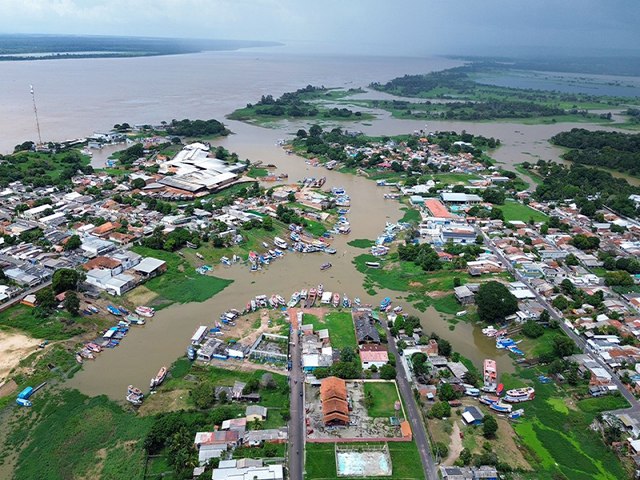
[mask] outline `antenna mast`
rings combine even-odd
[[[39,145],[42,145],[41,133],[40,128],[38,114],[35,98],[35,95],[33,85],[30,85],[30,91],[32,98],[35,117],[38,135]]]

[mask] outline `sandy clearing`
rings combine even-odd
[[[463,449],[462,440],[460,434],[460,429],[457,421],[454,421],[454,423],[450,438],[449,451],[447,458],[441,463],[446,466],[451,466],[458,458]]]
[[[24,358],[33,352],[37,345],[41,344],[41,340],[30,337],[20,333],[0,332],[0,383],[4,380],[13,368]]]

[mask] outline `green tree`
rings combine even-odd
[[[79,313],[80,303],[79,299],[77,295],[74,291],[70,291],[65,295],[64,304],[64,308],[70,313],[74,316],[78,316]]]
[[[74,250],[78,248],[82,245],[82,241],[78,235],[72,235],[72,236],[68,238],[68,239],[64,245],[64,249],[65,251],[69,251]]]
[[[52,289],[57,294],[69,290],[76,290],[78,285],[84,278],[84,274],[72,269],[62,268],[54,272],[52,279]]]
[[[437,458],[443,459],[447,457],[449,452],[448,447],[447,445],[442,442],[437,442],[433,443],[432,448],[434,456],[439,457]]]
[[[383,379],[388,380],[392,380],[396,378],[397,373],[395,368],[387,363],[380,368],[380,377]]]
[[[487,438],[494,438],[496,434],[498,429],[498,425],[497,421],[493,415],[486,415],[483,420],[483,435]]]
[[[526,336],[530,338],[538,338],[544,334],[544,327],[535,321],[533,320],[529,320],[523,324],[522,333]]]
[[[271,217],[268,216],[263,218],[262,225],[263,229],[267,231],[272,231],[274,230],[273,221]]]
[[[51,287],[47,287],[40,290],[36,293],[36,302],[38,306],[43,310],[52,310],[56,307],[57,303],[55,299],[55,296]]]
[[[438,419],[449,417],[451,416],[451,407],[447,402],[443,401],[438,401],[440,402],[435,402],[429,411],[429,416],[433,418],[440,418]]]
[[[552,345],[553,349],[553,353],[558,357],[564,357],[572,355],[576,350],[576,346],[573,340],[566,336],[562,335],[554,337]]]
[[[442,383],[438,390],[438,397],[443,401],[448,401],[453,400],[459,398],[459,393],[455,390],[451,384],[447,383]]]
[[[191,392],[191,395],[195,405],[199,408],[202,409],[212,406],[215,400],[215,388],[213,384],[207,380],[199,382]]]
[[[146,185],[145,181],[141,178],[134,178],[136,179],[132,180],[131,185],[134,189],[143,189]]]
[[[495,281],[492,281],[481,284],[476,295],[476,302],[478,309],[478,315],[482,321],[493,323],[497,322],[514,313],[518,310],[518,303],[516,297],[501,283]]]

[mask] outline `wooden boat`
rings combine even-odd
[[[158,386],[163,382],[166,377],[167,373],[167,369],[166,366],[163,366],[155,377],[151,379],[150,386],[151,390]]]
[[[322,270],[326,270],[332,267],[332,264],[328,262],[324,263],[320,266],[321,271]]]
[[[365,262],[365,264],[367,267],[374,268],[380,268],[380,262]]]
[[[495,392],[497,388],[497,371],[496,364],[495,360],[491,359],[485,359],[483,365],[483,376],[484,382],[483,391],[490,392]]]
[[[338,307],[340,304],[340,297],[339,293],[334,293],[333,296],[332,304],[334,307]]]

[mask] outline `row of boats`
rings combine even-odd
[[[342,306],[350,309],[353,305],[360,306],[360,299],[356,298],[352,301],[346,294],[340,295],[339,293],[325,292],[324,287],[321,283],[319,286],[308,289],[302,289],[293,293],[288,301],[280,295],[274,294],[269,297],[265,295],[258,295],[247,302],[245,312],[252,312],[262,308],[282,308],[286,307],[291,308],[301,305],[306,308],[311,308],[318,302],[325,304],[330,304],[336,307]]]
[[[507,414],[512,418],[518,418],[524,414],[523,410],[516,410],[514,413],[512,404],[529,401],[535,399],[535,389],[532,387],[527,387],[512,389],[504,391],[504,385],[498,383],[497,368],[495,360],[491,359],[485,359],[483,363],[483,380],[484,384],[481,390],[487,394],[481,395],[478,389],[468,389],[467,394],[474,396],[479,396],[479,401],[487,406],[492,410],[498,413]]]
[[[129,312],[125,307],[119,306],[107,305],[107,311],[113,315],[120,318],[118,323],[105,331],[102,336],[93,341],[85,343],[76,353],[75,359],[79,363],[83,363],[84,360],[94,360],[97,354],[102,352],[106,348],[114,348],[119,345],[121,340],[125,337],[129,330],[131,325],[135,325],[140,326],[146,324],[144,317],[151,317],[155,314],[155,310],[150,307],[140,306],[135,309],[136,314]],[[88,307],[96,314],[99,309],[91,305]]]

